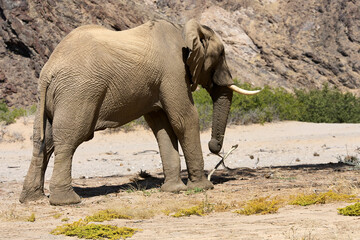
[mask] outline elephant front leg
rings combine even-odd
[[[187,188],[180,178],[181,165],[178,150],[178,143],[177,138],[164,111],[160,109],[159,111],[150,113],[144,116],[147,122],[154,133],[158,143],[163,166],[163,170],[165,179],[164,183],[161,187],[161,191],[173,192],[177,192],[186,190]]]
[[[51,205],[64,205],[73,204],[81,202],[80,197],[75,193],[71,184],[72,182],[71,173],[72,163],[72,159],[74,151],[70,146],[66,145],[55,145],[55,155],[54,168],[52,176],[50,183],[50,198],[49,200]]]
[[[190,108],[189,106],[182,115],[175,114],[172,120],[172,124],[175,130],[184,154],[188,172],[188,179],[187,188],[190,189],[198,188],[205,189],[213,189],[213,184],[205,178],[204,169],[204,163],[200,141],[200,135],[199,120],[197,110],[192,104]]]

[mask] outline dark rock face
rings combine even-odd
[[[209,1],[181,0],[145,0],[141,1],[121,0],[0,0],[0,98],[6,101],[9,106],[29,106],[37,101],[37,79],[43,66],[56,46],[72,29],[85,24],[99,24],[118,31],[134,27],[154,18],[163,18],[178,23],[184,23],[191,18],[195,18],[203,24],[210,26],[221,36],[225,45],[229,65],[235,78],[258,85],[282,86],[290,90],[295,87],[308,88],[320,88],[325,81],[344,90],[359,93],[360,79],[360,1],[346,0],[333,1],[321,0],[288,1],[284,0],[231,0],[225,1],[213,0]]]
[[[138,6],[134,3],[129,4],[125,1],[110,0],[106,1],[98,0],[80,1],[60,0],[62,1],[46,0],[0,0],[0,99],[5,100],[8,105],[27,106],[34,104],[37,100],[37,79],[43,66],[58,43],[73,29],[79,26],[87,24],[100,24],[115,30],[122,30],[130,28],[145,22],[145,15],[142,9],[137,10]]]

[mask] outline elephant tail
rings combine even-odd
[[[42,144],[43,146],[44,144],[45,135],[46,123],[47,117],[45,113],[46,98],[46,94],[49,83],[46,81],[40,81],[41,84],[39,90],[40,97],[39,106],[39,110],[40,130],[40,140]]]

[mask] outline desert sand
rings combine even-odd
[[[82,203],[74,206],[50,206],[47,199],[22,205],[18,202],[23,180],[30,162],[32,151],[31,141],[33,117],[19,119],[15,124],[0,127],[0,197],[1,201],[0,214],[0,239],[76,239],[75,237],[55,236],[50,234],[51,230],[62,224],[61,219],[66,215],[70,223],[91,214],[98,210],[112,208],[120,209],[124,208],[146,212],[151,210],[156,213],[130,220],[112,220],[111,224],[142,229],[130,239],[360,239],[360,218],[337,215],[337,208],[350,204],[343,202],[305,207],[295,206],[284,206],[276,214],[244,216],[231,211],[215,212],[205,216],[193,216],[181,218],[174,218],[161,213],[165,209],[173,209],[175,204],[190,205],[206,200],[215,204],[221,202],[228,204],[238,201],[247,200],[262,196],[274,196],[295,194],[299,192],[319,192],[332,190],[359,195],[360,172],[353,167],[337,163],[349,156],[360,157],[360,124],[322,124],[295,122],[281,122],[240,126],[228,126],[223,146],[225,153],[234,145],[238,143],[238,147],[225,161],[226,165],[235,170],[229,171],[221,168],[216,171],[212,179],[215,185],[215,189],[195,194],[180,193],[176,194],[159,192],[162,177],[162,167],[156,141],[151,131],[139,128],[129,132],[97,132],[92,140],[83,144],[77,149],[73,161],[73,183],[76,191],[83,199]],[[207,142],[210,138],[210,132],[206,131],[201,134],[202,147],[207,173],[221,160],[208,152]],[[151,178],[134,182],[139,171],[145,171],[151,174]],[[53,159],[51,160],[46,175],[46,195],[52,170]],[[33,212],[36,216],[36,222],[29,222],[25,220]],[[186,167],[182,156],[183,179],[186,181]],[[55,220],[54,213],[64,216]]]

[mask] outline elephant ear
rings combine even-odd
[[[205,35],[202,30],[202,26],[197,22],[193,19],[188,21],[185,25],[183,33],[186,45],[190,50],[186,63],[189,68],[192,78],[192,82],[191,91],[195,90],[200,80],[200,72],[202,71],[205,59],[208,42]]]

